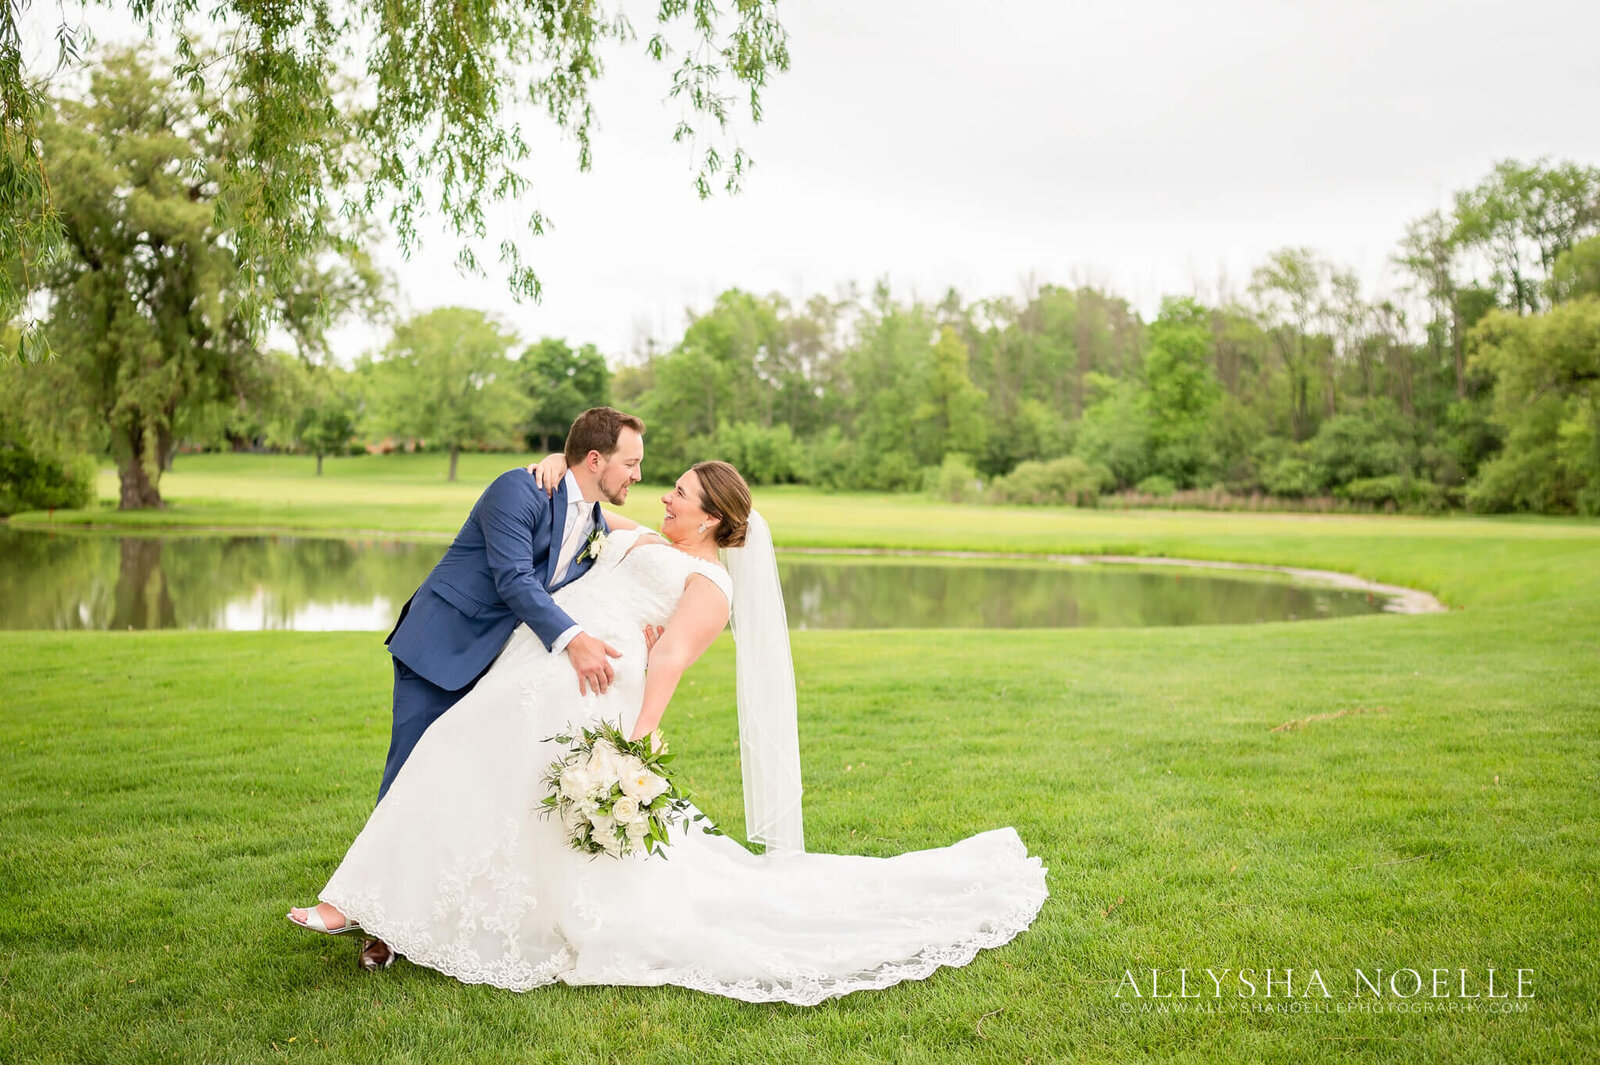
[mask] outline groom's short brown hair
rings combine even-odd
[[[607,406],[587,409],[575,419],[566,438],[564,453],[569,468],[579,466],[590,451],[597,451],[603,456],[610,456],[617,448],[620,433],[623,428],[629,428],[643,435],[645,426],[641,419]]]

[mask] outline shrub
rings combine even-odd
[[[1448,508],[1448,498],[1443,488],[1429,482],[1390,475],[1380,477],[1359,479],[1334,489],[1335,496],[1352,502],[1419,512],[1440,512]]]
[[[945,456],[940,466],[931,467],[924,471],[924,489],[931,492],[939,499],[954,503],[975,502],[981,497],[981,482],[970,456],[960,453],[950,453]]]
[[[990,497],[997,502],[1092,506],[1097,505],[1100,493],[1113,487],[1116,482],[1110,470],[1101,464],[1090,465],[1077,456],[1067,456],[1046,462],[1023,462],[1009,475],[996,481],[990,489]]]
[[[842,430],[836,426],[830,426],[811,440],[807,448],[808,466],[812,483],[831,489],[848,488],[848,473],[853,453],[852,443],[844,437]]]
[[[752,422],[742,422],[719,428],[708,452],[735,465],[749,483],[759,485],[790,483],[806,479],[808,462],[804,447],[794,438],[788,425],[764,427]]]
[[[0,434],[0,517],[27,510],[74,509],[86,506],[94,497],[95,465],[87,456],[66,460],[35,453],[18,437]]]
[[[1403,439],[1406,429],[1397,411],[1387,402],[1372,401],[1360,410],[1337,415],[1326,420],[1307,446],[1313,466],[1319,476],[1319,487],[1343,485],[1358,480],[1378,479],[1401,473],[1406,467]]]
[[[1503,513],[1519,511],[1538,513],[1572,513],[1577,510],[1577,500],[1584,486],[1570,471],[1563,469],[1554,446],[1536,447],[1525,445],[1508,451],[1483,464],[1478,477],[1467,489],[1467,502],[1473,510],[1483,513]]]
[[[1156,474],[1147,477],[1140,481],[1136,487],[1138,492],[1154,496],[1171,496],[1177,489],[1175,482],[1167,476]]]
[[[1286,456],[1265,469],[1262,478],[1262,485],[1270,495],[1282,497],[1305,497],[1318,494],[1322,487],[1320,478],[1310,463],[1298,457]]]
[[[906,451],[891,451],[875,455],[860,455],[852,466],[850,472],[851,483],[848,487],[882,491],[901,491],[921,487],[922,473],[913,456]]]
[[[799,479],[807,483],[838,490],[902,491],[925,488],[925,474],[908,451],[896,450],[876,452],[867,450],[860,442],[847,439],[838,427],[830,427],[810,441],[809,446],[797,445],[799,460],[804,463]]]

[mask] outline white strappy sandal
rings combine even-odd
[[[317,907],[306,908],[306,919],[302,921],[295,918],[292,911],[286,915],[290,922],[298,927],[329,935],[339,935],[355,931],[360,931],[360,925],[347,917],[344,925],[336,929],[329,929]]]

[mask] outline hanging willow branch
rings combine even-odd
[[[273,298],[307,250],[328,244],[330,219],[385,214],[405,252],[416,248],[419,219],[435,213],[463,240],[457,263],[464,271],[484,272],[471,243],[489,237],[486,207],[527,193],[531,148],[511,113],[532,104],[575,143],[579,169],[590,167],[595,114],[590,90],[605,72],[601,52],[639,39],[622,11],[599,0],[381,0],[361,4],[328,0],[228,0],[202,8],[197,0],[124,0],[136,20],[175,39],[174,78],[197,93],[210,85],[240,104],[208,116],[213,126],[237,128],[237,153],[223,161],[224,192],[217,202],[217,224],[230,234],[257,287],[247,298],[247,317],[261,326],[271,321]],[[681,105],[671,135],[694,152],[694,187],[703,198],[717,185],[737,192],[751,160],[728,139],[742,100],[754,122],[761,119],[760,95],[772,73],[788,69],[787,35],[776,18],[776,0],[732,0],[723,9],[708,0],[657,0],[645,54],[672,69],[665,96]],[[38,124],[45,94],[23,66],[18,20],[29,0],[0,0],[0,264],[0,322],[23,320],[21,356],[36,359],[46,350],[41,332],[25,313],[32,288],[26,264],[51,254],[63,238],[52,204]],[[527,257],[526,238],[543,232],[548,219],[533,209],[524,231],[497,240],[499,262],[517,296],[538,298],[542,286]],[[78,32],[62,26],[60,64],[79,65]],[[348,150],[353,126],[364,150]]]

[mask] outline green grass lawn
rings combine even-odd
[[[1316,565],[1431,589],[1455,609],[1446,614],[1214,628],[979,632],[796,633],[811,849],[885,855],[1012,823],[1050,868],[1051,896],[1033,929],[961,970],[808,1009],[746,1005],[678,989],[548,988],[522,996],[456,982],[404,964],[376,977],[354,970],[353,945],[289,928],[282,910],[314,896],[369,810],[388,733],[388,665],[378,634],[0,633],[0,852],[0,1058],[9,1061],[735,1062],[894,1061],[1594,1061],[1600,1041],[1600,525],[1579,522],[1332,518],[952,507],[909,499],[758,491],[782,543],[1158,554]],[[443,459],[343,460],[316,483],[305,460],[180,457],[167,518],[189,523],[453,531],[482,483],[508,460],[464,455],[461,486],[442,484]],[[666,722],[704,806],[735,834],[742,828],[730,648],[725,638],[692,673]],[[1442,999],[1429,1011],[1353,1012],[1354,971],[1438,968],[1483,973],[1531,969],[1531,996],[1503,1013]],[[1295,970],[1298,1012],[1264,1012],[1265,997],[1212,999],[1205,968],[1267,970]],[[1186,968],[1215,1014],[1132,998],[1122,974]],[[1315,968],[1334,997],[1298,998]]]

